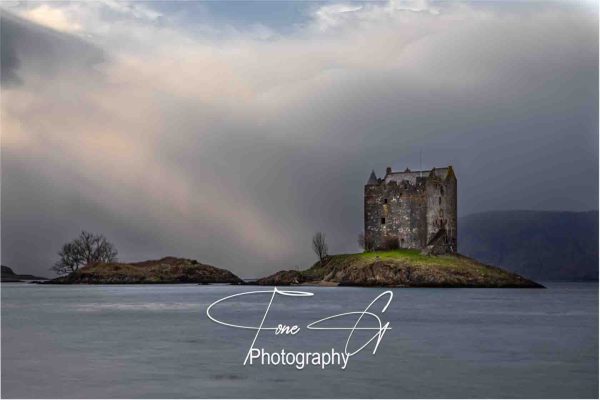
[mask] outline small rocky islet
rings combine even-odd
[[[544,286],[521,276],[496,267],[483,264],[473,259],[457,254],[440,255],[436,256],[424,255],[417,250],[393,250],[328,256],[322,263],[318,262],[306,270],[283,270],[269,276],[252,281],[246,282],[228,270],[201,263],[196,260],[172,257],[133,263],[99,263],[88,265],[68,275],[45,282],[51,284],[166,284],[181,283],[277,286],[304,285],[337,286],[389,287],[508,288],[540,288]]]
[[[218,283],[239,284],[243,283],[242,279],[225,269],[215,267],[211,265],[204,264],[192,259],[172,257],[165,257],[161,259],[130,263],[97,263],[84,266],[77,271],[44,283],[51,284],[162,284],[185,283],[212,284]]]
[[[336,255],[328,257],[322,263],[318,262],[305,271],[291,270],[284,270],[250,283],[258,285],[303,285],[389,287],[491,288],[543,288],[543,286],[519,275],[496,267],[484,264],[460,254],[451,254],[434,256],[421,254],[418,250],[394,250],[384,251]]]
[[[38,281],[47,280],[47,278],[28,274],[19,274],[15,273],[13,269],[7,266],[3,265],[2,264],[1,269],[0,281],[5,282],[19,282],[34,281]]]

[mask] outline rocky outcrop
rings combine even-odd
[[[294,270],[284,270],[263,278],[261,278],[249,284],[266,285],[273,285],[280,286],[297,285],[306,282],[306,278],[300,271]]]
[[[1,268],[1,276],[0,278],[2,282],[21,282],[26,281],[43,280],[47,280],[47,278],[26,274],[16,274],[10,267],[2,265]]]
[[[86,266],[77,271],[66,276],[57,278],[47,282],[51,284],[155,284],[178,283],[192,283],[207,284],[218,283],[243,284],[242,280],[230,271],[201,263],[195,260],[172,257],[166,257],[159,260],[154,260],[132,263],[97,263]]]
[[[499,288],[542,287],[538,284],[515,274],[491,267],[489,271],[476,271],[468,269],[451,269],[431,267],[425,268],[408,265],[396,265],[392,263],[376,262],[361,268],[353,267],[340,269],[327,275],[323,281],[337,282],[340,286],[393,286],[416,287],[495,287]]]
[[[544,286],[516,274],[491,266],[480,263],[475,260],[459,255],[428,256],[412,250],[398,250],[393,251],[331,256],[322,265],[318,263],[306,271],[283,271],[254,282],[260,285],[316,284],[320,285],[398,287],[475,287],[506,288],[540,288]]]

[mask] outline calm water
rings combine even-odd
[[[266,288],[186,285],[102,286],[52,286],[25,284],[1,284],[2,397],[163,397],[488,397],[598,397],[598,284],[549,283],[549,289],[395,289],[392,303],[382,319],[390,322],[392,329],[386,333],[376,354],[365,351],[350,359],[347,369],[308,367],[302,370],[279,366],[241,366],[255,332],[222,326],[208,320],[204,312],[209,304],[229,294]],[[316,293],[313,297],[276,299],[267,322],[298,324],[302,330],[294,337],[274,336],[272,332],[262,333],[256,345],[272,352],[284,348],[297,351],[342,350],[348,333],[337,331],[308,331],[304,327],[315,320],[343,312],[362,310],[382,289],[350,288],[295,288]],[[252,296],[246,299],[240,298],[215,310],[217,317],[243,323],[256,324],[267,303],[267,297]]]

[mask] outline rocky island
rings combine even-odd
[[[189,283],[210,284],[217,283],[240,284],[244,283],[239,277],[227,270],[200,263],[196,260],[172,257],[165,257],[161,259],[130,263],[97,263],[84,266],[77,271],[61,277],[45,282],[49,284],[160,284]]]
[[[542,286],[519,275],[474,260],[458,253],[457,228],[457,178],[452,165],[428,170],[412,171],[408,168],[403,171],[394,171],[387,166],[385,175],[379,179],[373,170],[364,186],[364,231],[360,234],[358,243],[366,251],[362,253],[327,256],[327,247],[323,232],[318,232],[313,238],[313,248],[320,261],[305,271],[289,270],[281,271],[252,283],[260,285],[298,285],[307,284],[351,286],[441,287],[458,287],[533,288]]]
[[[28,274],[16,274],[13,269],[7,266],[1,265],[1,274],[0,278],[2,282],[19,282],[43,280],[47,280],[47,278],[32,275]]]
[[[303,271],[291,270],[281,271],[267,277],[256,280],[251,284],[264,285],[304,285],[349,286],[408,287],[489,288],[543,288],[543,286],[521,276],[490,265],[483,264],[475,260],[456,253],[436,256],[424,255],[418,250],[399,249],[401,250],[379,251],[329,256],[322,264],[318,262],[308,269]]]
[[[520,276],[496,267],[483,264],[473,259],[457,254],[433,256],[422,254],[418,251],[401,249],[329,256],[322,263],[318,262],[305,271],[285,270],[249,283],[256,285],[284,286],[295,285],[389,287],[435,287],[540,288],[544,286]],[[228,270],[200,263],[196,260],[172,257],[166,257],[161,259],[130,263],[97,263],[88,265],[70,274],[42,283],[53,284],[172,284],[176,283],[221,284],[244,284],[243,280]]]

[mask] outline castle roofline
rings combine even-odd
[[[417,178],[426,178],[434,176],[441,179],[445,179],[451,176],[455,176],[452,166],[442,167],[441,168],[435,167],[431,169],[426,170],[412,171],[407,168],[403,171],[393,171],[388,166],[385,177],[383,179],[386,184],[392,181],[399,183],[403,181],[409,181],[412,185],[416,183]]]

